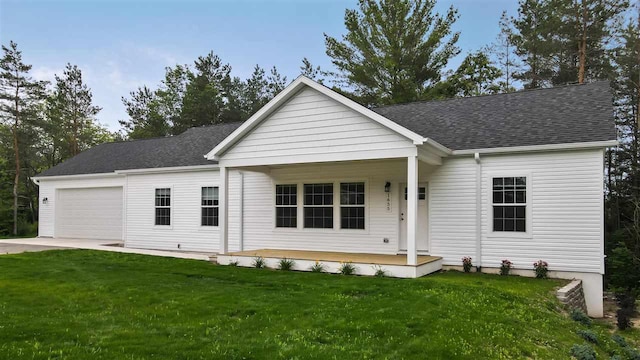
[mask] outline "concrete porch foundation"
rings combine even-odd
[[[262,256],[268,268],[277,268],[280,260],[286,258],[294,261],[293,270],[302,271],[310,271],[312,266],[317,262],[322,264],[326,273],[339,273],[340,266],[344,263],[350,262],[356,269],[356,275],[362,275],[373,276],[379,268],[385,271],[386,276],[401,278],[416,278],[442,270],[442,258],[433,256],[418,256],[417,265],[408,265],[406,255],[396,255],[311,251],[266,249],[218,254],[217,260],[220,265],[227,265],[237,262],[237,266],[254,267],[254,259]]]

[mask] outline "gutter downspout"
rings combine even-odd
[[[243,172],[239,172],[240,179],[239,180],[239,225],[239,251],[244,251],[244,221],[244,176]]]
[[[482,203],[481,189],[482,175],[482,166],[480,157],[480,153],[476,152],[474,155],[474,159],[476,163],[476,225],[475,223],[476,229],[476,270],[480,273],[482,265],[481,232],[481,225],[482,217],[481,219]]]

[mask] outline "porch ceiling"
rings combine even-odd
[[[227,254],[230,256],[242,256],[270,258],[284,258],[301,260],[320,261],[347,262],[386,265],[396,265],[407,266],[407,255],[401,255],[372,254],[364,253],[354,253],[336,252],[314,251],[292,250],[266,249],[257,249],[259,250],[240,251]],[[440,260],[442,257],[428,256],[418,256],[418,260],[416,266],[418,266]]]

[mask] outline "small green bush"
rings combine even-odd
[[[279,260],[278,268],[281,270],[288,271],[293,269],[295,262],[294,260],[286,258],[283,258]]]
[[[463,269],[465,273],[469,273],[471,270],[473,265],[472,264],[472,258],[468,256],[462,257]]]
[[[341,264],[339,268],[339,272],[344,275],[352,275],[356,273],[356,269],[354,265],[350,262],[345,262]]]
[[[640,351],[638,350],[628,346],[629,347],[624,348],[627,358],[631,360],[640,360]]]
[[[548,264],[547,262],[542,260],[538,260],[537,262],[533,263],[534,270],[536,275],[536,278],[545,279],[548,277]]]
[[[623,360],[622,357],[621,357],[618,355],[614,355],[612,356],[611,356],[610,360]]]
[[[312,265],[310,269],[312,271],[310,272],[320,273],[324,272],[324,266],[321,262],[317,261],[316,261],[314,265]]]
[[[253,266],[256,268],[261,269],[259,268],[264,268],[266,267],[266,263],[263,257],[259,256],[253,259]]]
[[[374,265],[375,273],[374,275],[377,277],[386,277],[387,275],[386,269],[385,271],[380,265],[376,265],[375,267]]]
[[[594,349],[590,346],[585,344],[574,344],[571,349],[571,355],[577,359],[578,360],[596,360],[596,353]]]
[[[620,330],[624,330],[628,328],[632,327],[631,319],[635,311],[636,296],[629,291],[626,291],[615,295],[619,306],[619,308],[616,312],[617,318],[617,326]]]
[[[511,269],[513,264],[512,263],[510,260],[506,259],[504,259],[503,261],[502,259],[500,270],[500,275],[506,276],[509,275]]]
[[[578,329],[577,334],[587,341],[591,343],[596,344],[598,343],[598,338],[596,334],[593,331],[589,330],[579,330]]]
[[[621,347],[625,349],[628,345],[626,341],[622,336],[618,334],[613,334],[615,335],[612,335],[611,339]]]
[[[237,267],[239,265],[239,261],[237,260],[232,260],[234,261],[230,261],[228,265],[230,266]]]
[[[571,318],[575,321],[580,323],[586,326],[591,326],[592,322],[591,318],[588,317],[582,310],[575,308],[571,310]]]

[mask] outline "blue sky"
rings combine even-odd
[[[53,80],[54,73],[59,75],[67,62],[78,65],[82,70],[86,82],[93,90],[95,103],[103,108],[97,118],[112,130],[119,129],[118,120],[127,117],[120,99],[143,84],[155,87],[163,77],[165,67],[181,63],[191,63],[196,57],[212,50],[233,67],[233,75],[244,78],[250,74],[256,63],[267,69],[275,65],[291,81],[298,75],[302,57],[308,57],[314,64],[330,70],[331,64],[325,53],[323,32],[338,38],[344,31],[343,17],[345,8],[355,8],[358,1],[316,0],[244,0],[238,1],[118,0],[104,1],[86,0],[64,1],[0,0],[0,42],[5,45],[11,40],[17,42],[26,62],[32,64],[34,77],[44,80]],[[498,20],[503,10],[515,15],[517,0],[439,0],[436,11],[443,13],[452,5],[459,9],[460,18],[453,27],[462,34],[458,44],[462,49],[462,54],[450,64],[456,67],[463,55],[493,42],[498,32]]]

